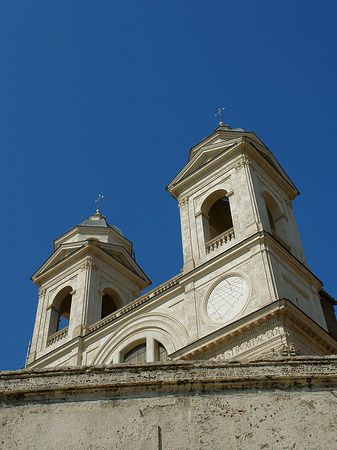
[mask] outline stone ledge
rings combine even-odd
[[[322,357],[303,357],[268,359],[249,362],[238,362],[222,363],[191,361],[187,362],[178,361],[174,362],[137,364],[124,364],[101,366],[87,366],[75,368],[25,369],[14,371],[0,372],[0,397],[3,401],[13,396],[26,397],[33,397],[37,395],[71,395],[75,394],[104,391],[116,397],[127,394],[137,395],[142,392],[151,391],[156,393],[171,391],[195,391],[257,388],[262,389],[296,386],[308,387],[313,386],[337,386],[337,355]]]

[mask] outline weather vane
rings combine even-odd
[[[218,114],[219,115],[220,121],[219,120],[219,125],[222,126],[224,125],[222,119],[221,114],[224,109],[225,111],[225,107],[221,108],[218,108],[218,112],[215,114],[215,118]]]
[[[97,206],[96,213],[99,214],[100,214],[100,202],[103,197],[104,199],[104,196],[100,194],[99,193],[98,199],[97,199],[94,201],[98,203],[98,208]]]

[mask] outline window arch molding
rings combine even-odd
[[[113,352],[114,355],[113,358],[116,362],[124,362],[124,358],[127,353],[137,346],[144,343],[148,346],[153,345],[156,343],[162,344],[165,348],[168,354],[173,353],[175,349],[169,336],[162,329],[156,328],[158,329],[151,328],[137,331],[132,334],[124,339],[118,344]]]
[[[163,343],[163,336],[155,330],[148,330],[147,332],[139,333],[130,337],[128,344],[119,351],[118,358],[118,362],[133,363],[154,362],[164,360],[160,358],[160,353],[165,353],[165,361],[167,358],[168,353],[167,348]],[[143,333],[143,337],[139,336]],[[164,341],[166,341],[165,337]]]
[[[209,212],[210,209],[215,202],[223,197],[227,197],[230,195],[226,189],[222,188],[217,188],[217,189],[210,193],[208,192],[206,197],[202,200],[202,203],[200,207],[200,211],[207,216],[208,216]]]
[[[169,354],[177,350],[177,348],[187,345],[188,339],[188,334],[186,328],[176,319],[162,313],[144,315],[139,317],[136,322],[133,320],[128,321],[122,329],[117,334],[112,336],[101,348],[99,352],[93,360],[92,364],[105,364],[115,362],[119,362],[119,358],[128,347],[130,345],[138,340],[143,339],[150,335],[164,346]]]

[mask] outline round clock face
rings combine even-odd
[[[248,285],[244,278],[237,276],[230,276],[217,284],[210,294],[207,305],[207,313],[212,320],[223,323],[231,320],[240,313],[245,305],[248,295]]]

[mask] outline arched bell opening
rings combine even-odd
[[[227,192],[222,189],[211,194],[204,202],[201,209],[203,216],[203,224],[205,243],[229,232],[233,229],[233,224],[229,200],[227,196]]]
[[[103,292],[102,300],[101,313],[101,319],[102,319],[116,311],[118,309],[122,307],[122,301],[120,297],[114,290],[110,288],[106,288]]]
[[[288,247],[288,240],[286,228],[287,218],[282,212],[277,202],[272,195],[267,192],[264,192],[263,195],[270,228],[272,233],[276,238],[280,238],[283,243]]]
[[[224,196],[215,202],[212,206],[209,211],[209,218],[210,238],[212,239],[232,228],[233,228],[233,224],[231,214],[229,202],[228,198]]]
[[[55,297],[52,304],[51,308],[50,321],[49,331],[48,335],[51,335],[69,326],[70,319],[71,315],[72,295],[73,290],[71,286],[67,286],[60,291]]]

